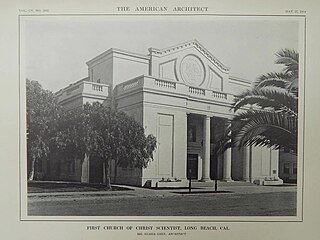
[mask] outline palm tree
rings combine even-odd
[[[262,75],[258,77],[256,83],[255,81],[254,87],[275,86],[286,89],[290,92],[297,93],[298,88],[299,62],[299,54],[295,50],[287,49],[283,49],[276,53],[277,58],[275,62],[277,64],[281,64],[286,65],[282,72],[278,73],[279,72],[272,72]]]
[[[268,73],[257,78],[252,89],[245,92],[236,98],[233,105],[233,109],[238,114],[234,117],[230,131],[233,133],[224,139],[226,143],[231,137],[231,144],[225,145],[225,148],[232,146],[236,146],[240,148],[244,146],[264,146],[271,147],[275,149],[286,149],[296,154],[297,150],[298,99],[298,75],[299,55],[295,50],[283,49],[276,54],[277,59],[274,63],[286,65],[281,73],[274,72]]]

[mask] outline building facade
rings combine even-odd
[[[248,147],[241,149],[227,149],[223,155],[217,153],[218,143],[234,114],[230,109],[235,96],[251,87],[251,82],[246,80],[228,75],[230,68],[224,65],[196,40],[194,40],[163,49],[150,48],[147,56],[117,49],[110,49],[87,62],[89,76],[57,92],[58,100],[66,109],[70,109],[81,106],[87,102],[99,101],[118,110],[123,111],[134,118],[145,128],[146,134],[154,134],[157,139],[157,148],[154,154],[154,159],[145,169],[111,167],[111,180],[115,183],[154,187],[179,186],[186,186],[188,177],[198,181],[209,181],[216,179],[227,181],[246,181],[264,185],[282,183],[278,176],[278,169],[279,155],[278,151],[260,147]],[[59,170],[61,179],[85,182],[102,182],[102,166],[95,166],[89,155],[83,160],[76,160]]]
[[[296,155],[289,152],[281,151],[279,151],[279,176],[284,182],[291,183],[297,183],[297,157]]]

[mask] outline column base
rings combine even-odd
[[[250,182],[250,179],[244,179],[240,181],[246,182]]]
[[[227,179],[223,179],[220,181],[227,182],[234,182],[234,180],[230,178],[225,178]]]
[[[203,178],[199,181],[202,182],[212,182],[214,181],[209,178]]]

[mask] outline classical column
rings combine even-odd
[[[251,148],[249,147],[243,147],[243,180],[247,182],[250,182],[250,156]]]
[[[202,163],[202,177],[201,181],[210,181],[210,118],[209,116],[205,116],[204,121],[204,126],[203,131],[204,139],[203,143],[204,153],[204,157]]]
[[[84,159],[84,161],[83,159],[81,170],[81,182],[84,183],[89,183],[89,172],[90,162],[89,157],[86,153]]]
[[[102,179],[104,185],[105,185],[107,181],[106,180],[105,164],[105,162],[103,162],[102,165],[103,176]]]
[[[227,181],[228,182],[233,181],[231,177],[231,173],[232,159],[232,148],[227,148],[229,149],[225,150],[224,155],[223,174],[223,181]]]
[[[231,174],[231,148],[227,148],[229,149],[225,150],[224,154],[224,158],[223,175],[223,180],[229,182],[227,181],[232,181]]]

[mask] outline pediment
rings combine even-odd
[[[176,81],[193,87],[210,89],[216,91],[223,91],[227,83],[227,79],[229,74],[229,67],[225,66],[202,45],[197,40],[193,40],[188,42],[183,43],[164,49],[160,49],[150,48],[149,51],[150,52],[151,68],[150,74],[153,76],[170,81]]]
[[[221,71],[224,73],[228,73],[230,69],[230,68],[226,66],[214,56],[201,44],[196,40],[191,41],[179,44],[166,48],[163,49],[149,48],[149,52],[151,56],[162,57],[163,57],[177,53],[187,49],[193,48],[196,49],[196,50],[216,67]]]

